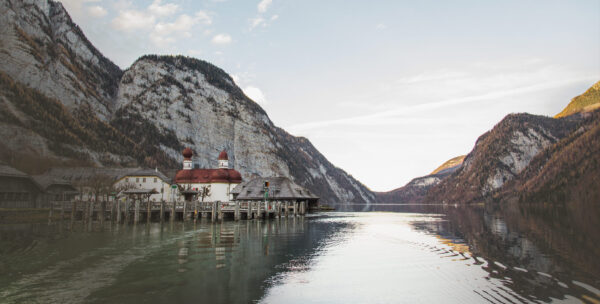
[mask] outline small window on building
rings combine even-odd
[[[128,183],[128,178],[125,178],[125,183]]]
[[[145,183],[146,182],[146,178],[143,178],[143,182]]]
[[[136,178],[136,183],[140,182],[139,181],[139,178]]]
[[[154,183],[157,183],[157,178],[154,178]]]

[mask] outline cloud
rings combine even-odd
[[[278,19],[279,17],[279,15],[275,14],[277,15],[273,15],[271,18],[271,21],[274,21]]]
[[[260,89],[254,86],[246,86],[243,90],[244,93],[250,98],[259,104],[263,106],[267,104],[269,104],[268,103],[264,94]],[[234,80],[235,82],[235,77]]]
[[[145,29],[153,27],[156,21],[156,17],[147,13],[142,11],[132,10],[123,10],[125,11],[120,11],[118,16],[113,19],[111,23],[113,28],[123,31],[127,32],[131,32],[135,30]]]
[[[389,86],[397,90],[386,91],[383,95],[361,96],[362,104],[371,105],[375,99],[381,105],[385,104],[386,99],[392,99],[396,102],[389,103],[384,108],[367,107],[362,111],[367,111],[371,108],[371,113],[327,120],[304,123],[288,127],[291,132],[304,132],[332,126],[365,126],[394,125],[407,118],[419,113],[431,114],[435,111],[455,110],[458,105],[465,105],[461,109],[475,104],[480,107],[486,104],[495,105],[505,102],[532,98],[528,94],[548,91],[571,85],[590,82],[597,78],[593,75],[583,75],[552,66],[545,66],[537,67],[525,64],[508,67],[504,65],[501,70],[494,70],[499,67],[493,64],[472,70],[453,71],[443,70],[423,73],[397,80]]]
[[[87,11],[91,16],[99,18],[104,16],[107,15],[107,10],[102,7],[97,5],[98,6],[94,6],[88,7]]]
[[[376,25],[376,29],[379,30],[383,30],[387,28],[387,26],[385,24],[381,23],[380,23]]]
[[[260,17],[258,17],[250,19],[251,25],[251,29],[255,28],[256,27],[261,25],[266,26],[266,20],[264,18]]]
[[[169,3],[162,5],[161,4],[162,0],[156,0],[148,7],[148,11],[154,16],[159,17],[169,16],[174,14],[179,10],[179,6],[177,4]]]
[[[272,4],[272,0],[261,0],[257,6],[257,8],[259,13],[265,13],[270,5]]]
[[[232,42],[232,39],[230,35],[226,34],[218,34],[213,37],[212,42],[214,44],[220,45],[224,45],[228,44]]]

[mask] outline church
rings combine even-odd
[[[228,154],[224,149],[218,156],[218,168],[212,169],[206,169],[194,168],[192,159],[193,155],[192,149],[188,147],[183,150],[183,169],[178,171],[175,176],[175,183],[185,190],[198,191],[198,200],[206,202],[214,202],[218,201],[225,202],[230,202],[233,198],[230,191],[242,182],[241,174],[236,170],[229,168]],[[208,190],[204,199],[201,194],[204,188]]]

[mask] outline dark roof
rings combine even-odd
[[[237,195],[236,199],[241,200],[248,199],[252,200],[264,198],[264,193],[263,186],[265,181],[269,181],[269,198],[274,199],[319,199],[319,197],[315,195],[307,189],[298,185],[286,177],[269,177],[265,178],[255,178],[238,185],[230,192]]]
[[[73,190],[71,191],[77,191],[77,189],[68,181],[64,179],[57,177],[45,174],[43,175],[32,176],[33,180],[37,183],[46,191],[49,187],[53,185],[57,185],[69,187]]]
[[[28,177],[28,175],[6,164],[2,163],[0,163],[0,176],[19,177]]]
[[[129,171],[124,174],[118,178],[116,179],[119,179],[128,176],[153,176],[157,177],[170,184],[172,180],[172,179],[168,177],[160,171],[156,170],[158,169],[142,168],[144,169],[141,169]]]
[[[158,194],[158,192],[154,189],[130,189],[122,192],[124,194]]]
[[[80,167],[74,167],[72,168],[53,168],[47,171],[45,174],[53,177],[57,177],[73,183],[84,181],[89,181],[94,177],[99,175],[103,175],[108,177],[115,181],[129,172],[141,170],[143,168],[112,168]]]

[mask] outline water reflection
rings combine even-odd
[[[81,303],[179,302],[246,303],[256,301],[267,303],[412,303],[416,302],[501,303],[580,301],[596,304],[600,299],[597,249],[591,243],[598,237],[595,229],[579,224],[566,228],[573,217],[566,212],[560,222],[548,221],[543,212],[526,208],[464,208],[436,205],[371,206],[373,212],[340,212],[277,220],[212,223],[205,222],[138,225],[113,225],[56,223],[52,225],[0,225],[0,282],[0,302]],[[586,238],[573,237],[585,233]]]

